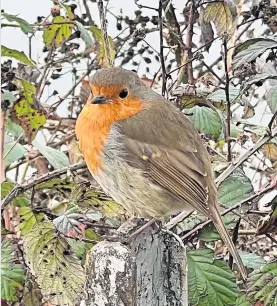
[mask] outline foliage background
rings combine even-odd
[[[157,1],[150,5],[149,1],[125,2],[105,1],[110,46],[116,65],[135,70],[148,86],[163,94],[192,119],[207,146],[212,160],[219,192],[219,201],[225,214],[225,221],[241,251],[243,261],[251,274],[245,285],[241,283],[231,259],[227,262],[226,250],[218,240],[219,236],[212,225],[197,213],[187,216],[173,228],[190,248],[188,253],[189,271],[189,305],[277,305],[276,280],[277,275],[276,210],[276,177],[277,155],[276,130],[277,92],[276,58],[277,40],[276,36],[277,10],[276,1],[180,1]],[[1,138],[2,200],[2,222],[1,297],[3,305],[74,305],[82,296],[86,252],[105,235],[111,235],[130,216],[102,192],[90,176],[79,152],[74,132],[75,121],[82,107],[79,100],[80,84],[85,77],[107,64],[104,41],[99,27],[100,23],[96,1],[44,1],[40,7],[36,3],[23,10],[4,2],[1,21],[3,39],[1,65],[2,93]],[[24,44],[16,37],[24,37]]]

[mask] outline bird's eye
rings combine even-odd
[[[122,99],[126,98],[128,95],[128,91],[125,87],[125,89],[122,89],[119,94],[119,97]]]

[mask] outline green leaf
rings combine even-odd
[[[26,150],[22,145],[18,143],[19,142],[6,133],[5,135],[4,142],[4,162],[5,166],[6,166],[17,160],[22,157],[23,157]]]
[[[14,188],[16,185],[15,183],[8,180],[4,181],[6,182],[1,183],[1,200],[5,198]],[[26,196],[22,195],[20,196],[18,196],[14,199],[13,199],[11,203],[16,206],[21,207],[21,206],[25,206],[29,205],[30,201]]]
[[[18,231],[19,229],[22,235],[28,234],[27,233],[31,230],[32,230],[35,225],[41,221],[44,217],[43,213],[35,214],[30,207],[22,207],[18,210],[17,214],[20,218],[20,222],[18,226]]]
[[[41,106],[41,105],[36,102],[35,97],[35,86],[32,84],[22,79],[18,80],[17,84],[21,89],[21,97],[14,104],[11,110],[10,116],[12,121],[19,124],[23,129],[26,136],[28,136],[28,141],[31,142],[35,136],[39,128],[45,124],[46,120],[45,112]]]
[[[238,297],[236,302],[236,306],[251,306],[250,302],[246,294],[240,294]]]
[[[261,86],[263,83],[265,81],[269,79],[277,79],[277,74],[270,74],[265,73],[261,74],[256,74],[250,77],[248,81],[244,83],[244,85],[243,90],[247,90],[253,85]]]
[[[187,252],[188,276],[189,305],[208,306],[229,306],[236,305],[237,293],[236,280],[231,271],[222,260],[218,260],[214,259],[214,254],[212,250],[206,248]]]
[[[277,111],[277,86],[270,88],[266,95],[266,100],[270,109],[273,114]]]
[[[11,103],[15,101],[16,99],[14,95],[9,91],[4,89],[1,89],[2,92],[1,97],[1,101],[3,101],[7,100]]]
[[[240,49],[236,51],[236,54],[233,59],[232,66],[233,64],[233,69],[236,69],[242,66],[246,63],[252,62],[254,60],[262,54],[269,49],[277,47],[277,41],[269,39],[260,39],[260,40],[254,43],[253,44],[253,40],[247,41],[244,42],[244,47],[240,47]]]
[[[83,25],[80,22],[76,21],[75,22],[77,26],[79,31],[80,31],[80,35],[81,39],[83,39],[86,44],[87,47],[92,47],[93,45],[93,41],[91,36],[90,35],[89,31],[85,29]]]
[[[199,231],[198,238],[203,241],[207,242],[218,241],[216,240],[221,240],[221,237],[213,223],[207,224],[204,228]],[[224,215],[223,218],[224,223],[227,229],[230,230],[234,229],[235,225],[235,221],[236,217],[233,215]]]
[[[53,46],[56,48],[60,47],[64,42],[64,41],[68,39],[72,32],[72,30],[74,26],[71,21],[67,20],[64,16],[58,16],[53,18],[52,24],[45,27],[43,34],[43,40],[46,46],[48,47]]]
[[[220,135],[222,130],[222,123],[217,113],[211,109],[207,107],[202,107],[196,106],[187,110],[185,108],[184,113],[188,115],[191,120],[194,124],[196,128],[199,132],[203,133],[206,135],[213,136],[217,139]]]
[[[247,282],[248,296],[252,301],[261,303],[264,306],[277,306],[277,261],[271,263],[267,264],[251,273]]]
[[[71,182],[69,177],[64,177],[66,178],[54,178],[46,182],[41,183],[35,186],[36,191],[37,190],[50,189],[55,189],[60,190],[63,192],[67,191],[70,192],[71,192],[73,188],[76,188],[74,183]]]
[[[21,126],[13,122],[8,118],[6,118],[5,123],[5,127],[7,131],[13,135],[13,136],[18,138],[19,137],[23,134],[24,130],[20,127]]]
[[[249,178],[245,176],[245,174],[241,171],[237,171],[231,175],[224,181],[219,185],[218,192],[218,202],[227,206],[232,206],[237,203],[248,197],[252,194],[253,190],[253,187]]]
[[[39,141],[35,139],[32,143],[36,148],[48,161],[55,169],[57,169],[65,167],[69,165],[69,160],[65,153],[56,149],[50,147],[45,145],[42,145]]]
[[[229,31],[232,26],[232,14],[230,9],[226,3],[212,3],[207,5],[204,12],[204,21],[207,22],[213,22],[217,31],[218,36],[222,35],[223,34]]]
[[[97,212],[99,212],[107,217],[113,217],[117,216],[122,213],[122,207],[113,201],[113,200],[102,193],[92,188],[84,187],[80,187],[74,189],[71,194],[70,198],[70,202],[74,205],[79,207],[88,209],[88,208],[92,209]]]
[[[266,264],[265,260],[261,256],[254,254],[256,253],[251,253],[243,251],[240,251],[239,253],[244,265],[248,268],[254,269],[259,268],[263,265]]]
[[[87,213],[83,214],[79,212],[78,207],[71,207],[62,215],[53,220],[53,224],[54,224],[58,231],[64,234],[68,237],[83,237],[83,234],[87,226],[83,224],[82,221],[86,220],[91,222],[95,221],[99,221],[102,217],[102,215],[98,213],[93,212],[91,213]]]
[[[16,294],[18,290],[22,290],[23,288],[22,286],[25,280],[25,273],[21,265],[16,263],[17,259],[15,248],[8,239],[3,239],[1,245],[1,299],[10,302],[18,301],[18,298]]]
[[[24,64],[25,64],[31,67],[36,67],[34,62],[27,57],[23,51],[20,52],[20,51],[13,49],[8,48],[2,45],[1,48],[1,53],[4,58],[4,56],[8,57],[13,58]]]
[[[72,251],[66,239],[62,238],[55,230],[51,222],[41,222],[34,227],[25,237],[23,241],[23,245],[25,254],[25,258],[32,274],[36,277],[36,281],[40,287],[43,297],[49,302],[54,304],[74,306],[80,295],[80,292],[85,280],[84,270],[79,261],[72,252]]]
[[[108,63],[107,63],[105,47],[104,39],[102,35],[102,33],[100,29],[94,26],[88,28],[92,33],[93,36],[95,40],[99,45],[99,49],[97,53],[97,57],[98,63],[100,66],[107,66]],[[111,53],[111,57],[113,61],[115,58],[115,51],[113,41],[111,37],[109,37],[109,44]]]
[[[8,14],[6,13],[1,13],[1,16],[5,18],[7,21],[12,22],[16,22],[20,27],[22,31],[26,34],[31,33],[32,31],[31,25],[28,22],[21,18],[17,16]]]
[[[226,93],[224,89],[219,89],[212,93],[207,96],[207,100],[208,99],[215,102],[222,103],[227,103],[226,98]],[[240,103],[241,99],[240,93],[240,89],[232,86],[230,86],[229,91],[230,102],[232,103],[236,103],[236,102]]]

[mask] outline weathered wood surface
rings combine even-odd
[[[149,227],[137,236],[128,244],[104,241],[99,243],[94,247],[90,251],[86,265],[88,278],[85,288],[85,297],[81,305],[92,306],[187,306],[186,261],[186,257],[185,250],[173,236],[159,230],[154,226]],[[134,232],[138,223],[138,219],[134,219],[122,225],[120,232],[128,234]]]

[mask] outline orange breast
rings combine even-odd
[[[79,141],[79,146],[90,171],[94,174],[97,174],[97,170],[101,167],[100,155],[104,148],[104,145],[110,130],[112,124],[116,123],[117,121],[126,119],[133,116],[143,109],[143,103],[137,99],[129,99],[123,104],[116,103],[101,105],[94,105],[89,102],[84,107],[77,120],[75,128],[76,134]]]

